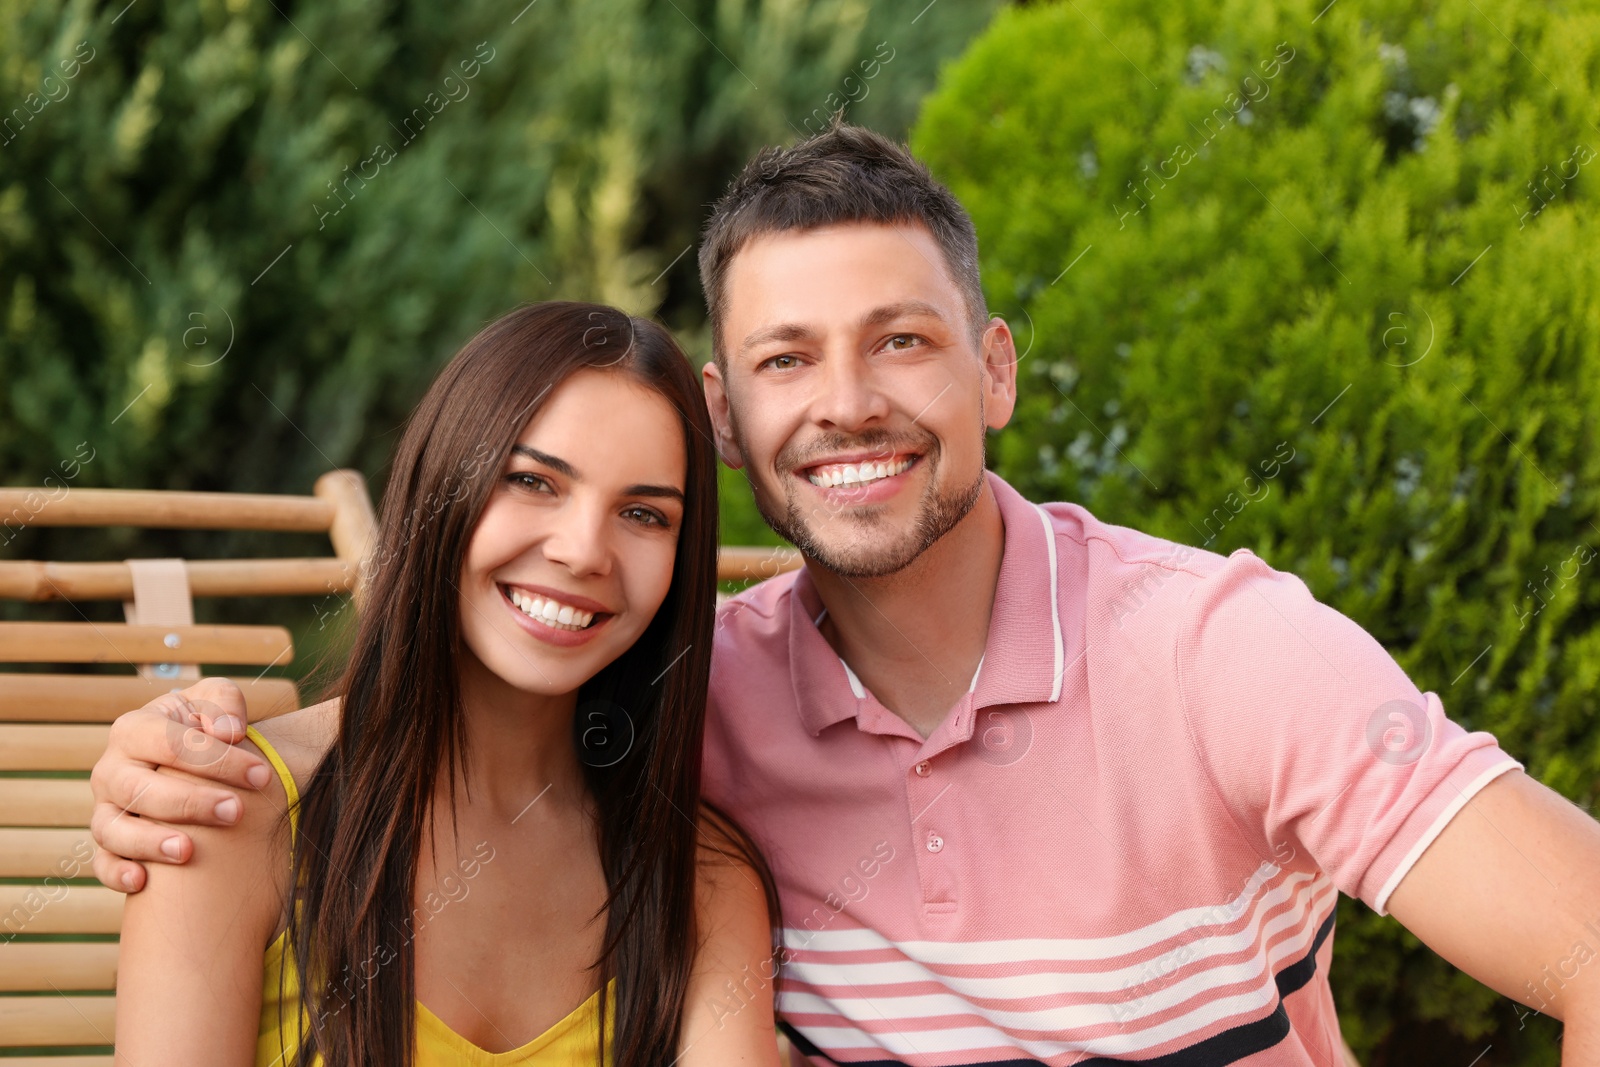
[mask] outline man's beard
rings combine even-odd
[[[872,534],[900,532],[881,524],[872,512],[881,512],[881,506],[841,507],[831,521],[850,524],[860,536],[849,546],[836,547],[826,543],[806,520],[825,509],[823,505],[803,506],[797,496],[802,490],[783,474],[784,498],[782,509],[773,509],[751,481],[753,495],[762,518],[777,534],[796,546],[807,558],[833,573],[851,579],[883,578],[903,570],[950,531],[971,511],[981,497],[984,481],[983,465],[973,483],[941,493],[937,488],[941,451],[938,440],[931,433],[908,448],[906,438],[881,431],[829,439],[807,450],[817,455],[864,449],[887,457],[898,451],[914,451],[920,455],[915,466],[928,466],[929,483],[910,528],[895,540],[870,541]],[[806,465],[805,460],[784,450],[775,466],[788,473]]]

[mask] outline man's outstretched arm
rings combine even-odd
[[[1389,898],[1386,910],[1439,955],[1494,990],[1564,1023],[1563,1067],[1600,1067],[1600,824],[1572,803],[1524,773],[1512,771],[1498,778],[1472,797],[1416,861]]]
[[[236,746],[245,736],[247,713],[243,693],[231,681],[205,678],[179,693],[167,694],[119,717],[112,725],[108,747],[94,767],[90,780],[95,804],[90,827],[99,848],[93,862],[95,876],[109,888],[135,893],[145,886],[144,861],[180,864],[188,860],[194,848],[188,835],[137,816],[177,823],[228,826],[238,821],[242,809],[238,795],[229,789],[205,787],[177,776],[158,774],[156,766],[174,767],[227,786],[260,790],[271,779],[272,771],[263,759]]]

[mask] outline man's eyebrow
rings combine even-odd
[[[581,477],[571,464],[557,457],[544,453],[524,444],[515,444],[511,450],[513,454],[520,455],[547,466],[563,476],[581,481]]]
[[[937,307],[924,301],[913,299],[880,306],[868,312],[861,320],[860,328],[869,328],[882,325],[905,317],[929,317],[942,320],[946,317]],[[745,338],[741,346],[741,352],[769,342],[788,342],[814,339],[816,335],[814,330],[807,325],[799,323],[784,323],[763,327],[754,331]]]
[[[861,320],[862,328],[881,326],[899,319],[909,317],[930,317],[942,320],[946,317],[937,307],[924,301],[913,299],[880,306],[867,313]]]
[[[796,323],[783,323],[760,328],[747,335],[741,345],[741,353],[759,345],[775,341],[788,342],[811,339],[816,336],[814,331],[807,325]]]

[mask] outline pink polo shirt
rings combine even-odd
[[[786,948],[777,1002],[793,1044],[814,1062],[936,1065],[1130,1062],[1336,1067],[1340,1034],[1328,982],[1336,893],[1354,895],[1381,913],[1399,880],[1466,801],[1494,777],[1520,766],[1487,733],[1462,730],[1361,627],[1313,599],[1303,584],[1242,549],[1226,558],[1104,523],[1074,504],[1033,505],[991,473],[1006,531],[986,652],[969,691],[926,741],[867,692],[817,630],[822,605],[804,571],[772,579],[729,601],[719,616],[706,747],[705,792],[738,817],[767,853],[781,890]]]

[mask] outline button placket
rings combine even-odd
[[[940,913],[956,907],[956,871],[952,868],[954,839],[949,836],[959,828],[949,821],[956,818],[949,806],[953,801],[951,794],[958,788],[957,778],[949,762],[934,768],[943,750],[934,750],[937,746],[921,746],[925,750],[917,753],[909,764],[901,764],[910,822],[910,842],[914,855],[922,907]]]

